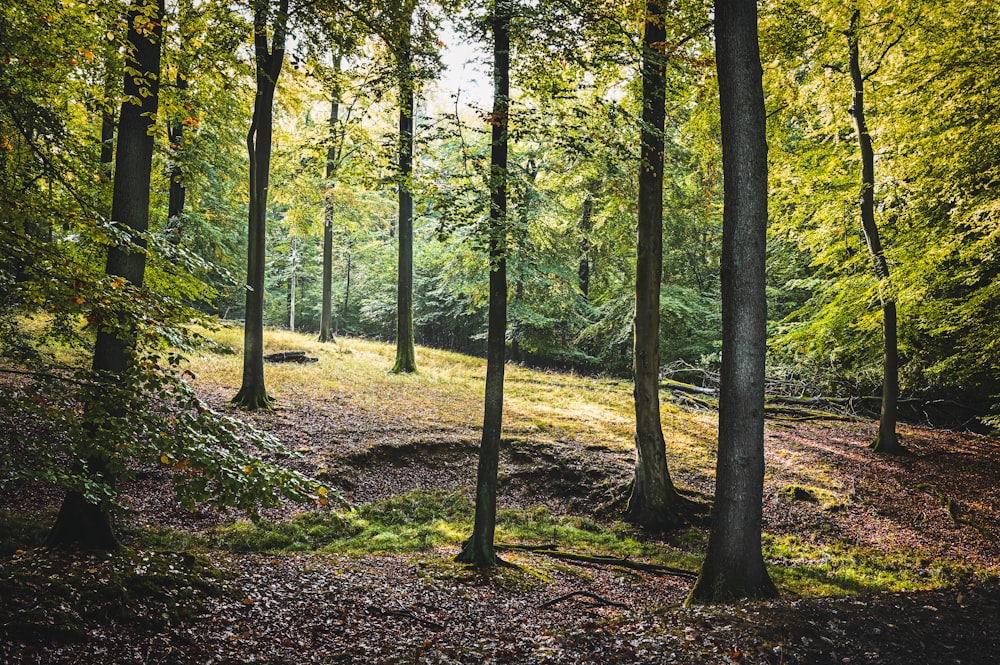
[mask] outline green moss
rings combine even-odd
[[[795,536],[779,537],[764,535],[764,553],[771,576],[783,593],[806,596],[849,595],[868,593],[914,591],[942,587],[984,578],[986,574],[970,566],[923,557],[915,550],[903,550],[890,552],[840,543],[812,543]]]
[[[298,551],[319,551],[344,554],[391,553],[411,553],[458,546],[471,534],[474,507],[468,499],[455,493],[416,491],[344,511],[321,511],[301,514],[286,523],[254,523],[242,521],[215,530],[208,541],[211,546],[235,552]],[[508,509],[499,511],[496,538],[497,544],[549,544],[572,551],[657,562],[696,570],[700,558],[660,542],[644,542],[636,531],[623,523],[603,524],[584,516],[555,516],[543,506],[529,509]]]

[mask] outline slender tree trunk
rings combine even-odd
[[[110,180],[113,176],[115,140],[115,116],[113,108],[113,100],[117,98],[116,86],[122,80],[120,71],[116,73],[112,66],[116,56],[113,44],[109,42],[105,44],[104,56],[106,69],[103,86],[104,99],[101,105],[101,148],[100,153],[101,177]]]
[[[130,10],[128,39],[132,48],[127,69],[137,73],[126,73],[124,80],[125,100],[140,99],[140,104],[123,102],[120,113],[111,218],[130,232],[136,248],[110,247],[107,258],[106,274],[123,278],[136,288],[143,287],[145,266],[145,241],[142,236],[148,228],[153,146],[151,128],[157,114],[162,30],[163,0],[135,3]],[[91,503],[79,491],[68,491],[48,538],[49,546],[112,550],[120,546],[113,530],[109,506]],[[121,315],[115,329],[98,331],[92,369],[121,384],[130,366],[135,346],[135,323]],[[98,453],[86,460],[87,471],[110,485],[116,481],[104,455]],[[137,29],[137,21],[141,16],[143,25],[153,24],[152,32]],[[122,410],[119,405],[108,405],[111,412]],[[102,423],[91,423],[95,435]],[[150,94],[140,95],[140,87]]]
[[[579,226],[580,236],[580,250],[581,256],[578,268],[578,283],[581,293],[585,299],[589,298],[591,269],[591,244],[590,235],[592,228],[593,190],[595,185],[592,183],[587,186],[587,192],[583,202]]]
[[[254,0],[254,34],[257,90],[252,121],[247,137],[247,145],[250,161],[250,197],[248,219],[248,262],[246,294],[243,377],[241,388],[232,401],[236,405],[250,410],[269,408],[271,401],[266,391],[264,380],[263,347],[263,320],[266,218],[273,123],[273,100],[277,81],[283,63],[288,12],[288,0],[280,0],[274,20],[272,43],[269,53],[267,39],[267,30],[270,11],[268,0]]]
[[[348,313],[351,284],[352,256],[349,249],[346,257],[345,286],[344,299],[342,304],[341,321],[345,321]]]
[[[338,158],[339,141],[338,136],[339,106],[339,83],[335,81],[331,90],[331,107],[329,119],[330,145],[328,145],[325,171],[326,183],[326,194],[324,198],[324,222],[321,317],[319,341],[324,342],[336,341],[332,329],[332,264],[334,201],[334,182]],[[334,59],[334,76],[339,75],[341,58],[337,55]]]
[[[669,473],[660,416],[659,391],[659,309],[662,269],[662,239],[665,91],[665,61],[661,49],[666,37],[663,22],[664,7],[659,0],[650,0],[646,5],[646,17],[643,39],[642,92],[643,99],[638,204],[634,339],[634,387],[636,462],[632,491],[626,511],[627,519],[652,530],[664,530],[681,524],[688,503],[677,493]]]
[[[722,277],[723,341],[719,411],[719,438],[715,499],[708,550],[700,575],[689,599],[693,602],[724,602],[737,598],[764,598],[778,595],[764,565],[761,548],[761,525],[764,471],[764,385],[767,319],[765,270],[767,211],[767,165],[766,122],[758,41],[756,0],[716,0],[715,24],[722,135],[724,186]]]
[[[494,104],[491,116],[492,132],[491,165],[489,182],[491,202],[490,211],[490,294],[488,318],[487,369],[484,405],[484,421],[478,468],[475,518],[473,532],[456,559],[461,562],[482,566],[496,565],[499,561],[494,548],[497,502],[497,479],[502,428],[507,315],[506,244],[508,130],[509,112],[509,25],[511,10],[508,0],[495,0],[492,20],[494,43]]]
[[[102,168],[102,176],[111,179],[114,160],[114,145],[115,123],[114,113],[107,109],[103,109],[101,115],[102,119],[101,128],[101,146],[100,161]]]
[[[168,130],[169,146],[172,158],[168,172],[169,178],[168,207],[168,219],[169,241],[176,244],[180,242],[182,227],[181,217],[183,213],[186,196],[186,189],[183,179],[183,171],[179,160],[183,149],[184,133],[183,124],[179,122],[172,122]],[[182,91],[187,89],[187,79],[178,73],[176,83],[178,90]]]
[[[878,434],[870,447],[877,452],[900,455],[904,451],[896,432],[897,408],[899,388],[898,375],[898,353],[896,304],[892,292],[888,264],[885,257],[874,215],[874,153],[870,134],[866,122],[864,102],[864,88],[865,78],[861,72],[859,50],[859,31],[860,11],[856,9],[852,14],[847,34],[850,50],[850,70],[853,89],[851,112],[854,119],[862,161],[862,177],[860,203],[862,228],[873,263],[874,270],[879,282],[879,292],[883,313],[883,365],[882,400]]]
[[[169,153],[171,157],[168,172],[169,179],[168,202],[168,217],[167,226],[170,242],[176,244],[180,242],[182,231],[182,217],[186,196],[186,187],[183,180],[183,171],[180,160],[183,153],[184,135],[184,121],[178,122],[175,117],[168,126]],[[181,37],[180,52],[184,50],[183,35],[183,23],[193,12],[192,0],[181,0],[178,4],[178,15],[181,26]],[[188,87],[188,80],[183,63],[183,55],[179,55],[182,61],[178,66],[175,82],[179,94],[183,102],[184,94]]]
[[[411,373],[416,371],[413,322],[413,205],[411,189],[413,144],[414,85],[411,48],[409,33],[412,10],[406,21],[405,32],[399,50],[397,62],[400,77],[399,140],[398,166],[399,178],[397,309],[396,359],[392,371],[396,373]]]
[[[290,281],[289,286],[289,328],[293,333],[296,329],[296,294],[298,286],[297,283],[297,263],[298,259],[297,255],[296,240],[295,235],[291,239]]]

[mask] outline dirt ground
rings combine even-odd
[[[711,607],[683,607],[692,580],[582,562],[556,561],[524,551],[504,554],[519,567],[486,575],[452,564],[457,547],[406,555],[255,554],[134,552],[123,558],[23,549],[0,560],[0,663],[765,663],[1000,664],[1000,584],[957,575],[945,588],[919,592],[800,598]],[[909,457],[876,457],[865,448],[875,431],[868,422],[773,420],[768,423],[764,531],[773,535],[848,542],[890,553],[919,551],[928,563],[940,559],[998,573],[1000,441],[982,435],[902,426]],[[298,462],[305,471],[322,473],[353,503],[371,502],[415,489],[440,489],[471,493],[478,440],[476,429],[406,427],[379,413],[342,404],[337,408],[303,397],[252,419],[290,445],[307,445],[310,454]],[[627,450],[511,437],[502,451],[500,504],[504,506],[546,506],[555,514],[606,515],[615,491],[627,483],[633,460]],[[152,472],[127,489],[134,522],[200,530],[219,522],[223,515],[184,513],[164,499],[162,476]],[[0,510],[45,511],[58,505],[59,493],[43,487],[16,487],[0,494]],[[678,484],[708,498],[714,490],[710,470],[680,469]],[[225,409],[222,389],[204,394],[215,407]],[[156,589],[142,582],[156,577]]]

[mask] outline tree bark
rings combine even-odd
[[[345,285],[344,300],[343,300],[340,320],[341,322],[345,321],[348,313],[351,284],[352,258],[349,245],[346,257],[345,276]]]
[[[756,0],[716,0],[715,24],[722,135],[724,191],[722,278],[723,343],[719,408],[719,438],[715,497],[708,551],[689,602],[724,602],[738,598],[764,598],[778,595],[764,565],[761,548],[761,523],[764,470],[764,390],[767,320],[765,271],[768,181],[767,168],[766,120],[758,42]]]
[[[339,116],[339,83],[335,80],[331,90],[331,107],[329,121],[330,143],[327,150],[325,177],[326,177],[326,195],[324,199],[324,223],[321,316],[319,342],[331,342],[336,340],[332,331],[332,256],[334,205],[334,186],[338,157],[339,141],[337,137]],[[335,55],[334,62],[334,76],[339,75],[341,58]]]
[[[626,511],[628,520],[650,529],[661,530],[672,528],[682,523],[687,502],[677,493],[669,473],[660,415],[659,392],[659,307],[662,272],[662,233],[665,101],[665,62],[661,49],[666,37],[663,22],[664,7],[659,0],[651,0],[647,2],[643,41],[642,84],[643,102],[639,177],[633,371],[634,375],[634,390],[636,462],[631,494]]]
[[[248,265],[247,269],[243,375],[241,388],[232,401],[236,405],[249,410],[270,407],[271,400],[266,391],[264,379],[263,344],[263,316],[266,218],[273,123],[273,103],[276,84],[283,63],[288,12],[288,0],[280,0],[274,20],[271,50],[268,49],[267,32],[270,15],[269,0],[254,0],[254,36],[257,89],[251,126],[247,135],[247,147],[250,159],[248,229]]]
[[[297,265],[298,261],[296,236],[292,236],[290,242],[291,246],[290,261],[289,292],[289,330],[293,332],[296,330],[296,311],[298,282],[297,277]]]
[[[176,245],[180,242],[182,231],[182,217],[186,196],[186,187],[183,180],[183,170],[180,160],[183,153],[184,131],[183,121],[179,122],[174,118],[168,126],[168,133],[169,153],[171,157],[168,172],[169,177],[167,230],[169,234],[168,240]],[[183,101],[184,93],[188,87],[188,80],[183,64],[179,64],[175,81],[177,89]],[[193,7],[192,0],[182,0],[178,4],[178,19],[183,28],[183,21],[193,13]],[[183,29],[181,31],[181,49],[183,52]]]
[[[494,104],[490,119],[492,126],[491,164],[489,182],[491,203],[489,224],[490,242],[490,292],[488,318],[487,369],[484,404],[484,421],[478,467],[475,517],[472,535],[457,558],[458,561],[479,566],[493,566],[499,562],[494,545],[497,505],[497,479],[502,428],[507,316],[506,239],[509,96],[509,27],[511,8],[507,0],[495,0],[492,22],[494,43]]]
[[[583,201],[579,225],[580,239],[580,259],[578,267],[578,283],[581,294],[585,299],[589,299],[592,267],[591,256],[591,242],[593,201],[598,181],[589,181],[586,187],[587,192]]]
[[[175,244],[180,242],[182,230],[181,216],[183,212],[186,198],[186,189],[183,179],[183,170],[179,161],[183,149],[184,133],[183,124],[179,122],[172,122],[168,130],[169,147],[172,158],[169,169],[168,216],[167,226],[169,234],[169,241]],[[186,90],[188,81],[178,73],[176,83],[178,90]]]
[[[404,25],[400,26],[399,43],[397,47],[397,67],[399,71],[399,142],[398,165],[399,174],[398,217],[397,321],[396,342],[396,357],[392,372],[397,373],[411,373],[416,371],[413,322],[413,205],[411,189],[413,144],[414,78],[411,47],[410,27],[412,20],[412,4],[404,17]]]
[[[854,120],[862,161],[862,175],[860,205],[862,228],[872,260],[875,273],[879,283],[879,292],[883,315],[883,363],[882,400],[878,434],[870,446],[874,451],[889,454],[901,454],[904,450],[900,443],[896,430],[899,388],[898,368],[897,313],[891,287],[889,270],[874,215],[874,153],[870,134],[867,127],[864,103],[864,88],[865,78],[861,71],[859,49],[859,32],[860,10],[854,9],[847,34],[850,51],[850,71],[853,88],[852,104],[850,110]]]
[[[152,128],[158,108],[163,2],[151,0],[134,4],[130,9],[128,21],[128,40],[131,46],[124,78],[124,101],[120,110],[111,215],[113,220],[130,233],[134,247],[111,246],[108,251],[105,274],[123,278],[136,288],[143,287],[146,258],[143,234],[148,230],[153,147]],[[50,546],[108,550],[118,549],[119,544],[114,532],[109,506],[94,504],[78,491],[68,491],[47,541]],[[113,381],[121,382],[129,369],[135,348],[135,323],[121,314],[112,329],[98,330],[92,368]],[[85,461],[86,472],[113,486],[116,479],[105,457],[98,452]],[[97,421],[87,424],[96,437],[102,425]],[[110,405],[109,411],[121,410],[118,405]],[[140,99],[139,104],[131,103],[131,99]]]

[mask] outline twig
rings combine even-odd
[[[394,616],[409,619],[433,630],[437,631],[441,631],[445,630],[445,626],[436,622],[418,616],[412,612],[407,610],[395,610],[387,609],[374,605],[369,605],[368,610],[374,613],[384,616]]]
[[[595,601],[591,606],[609,606],[625,608],[627,609],[629,606],[625,604],[609,600],[598,595],[588,591],[578,590],[563,595],[545,602],[539,606],[539,609],[548,609],[561,602],[577,596],[582,596]]]

